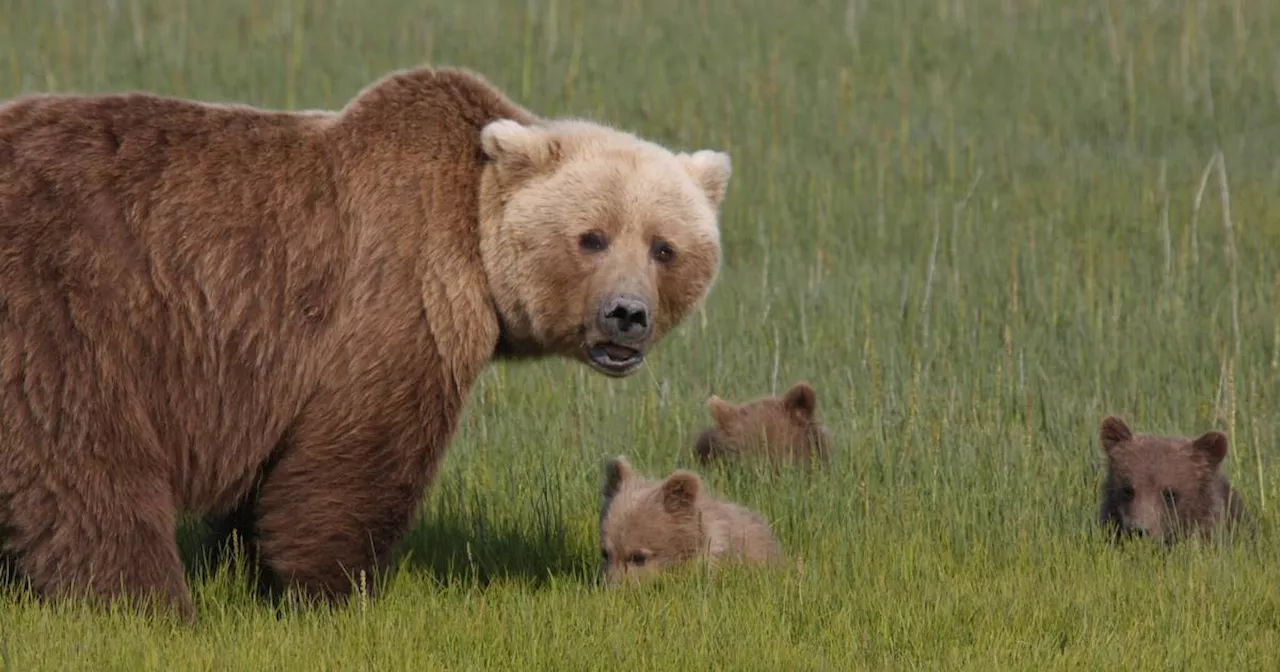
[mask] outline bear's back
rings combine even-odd
[[[94,420],[73,414],[110,401],[136,422],[133,452],[162,454],[165,446],[224,447],[223,461],[253,463],[277,440],[306,391],[315,369],[299,365],[312,355],[321,323],[307,318],[315,307],[332,310],[345,268],[344,238],[323,130],[334,115],[324,113],[293,114],[178,100],[144,94],[98,96],[38,95],[0,104],[0,385],[29,411],[4,419],[20,443],[59,451],[44,435],[58,433],[58,423],[85,424]],[[190,500],[206,500],[227,485],[216,482],[188,486]],[[203,468],[192,462],[192,483]]]
[[[289,308],[273,304],[272,290],[295,296],[310,292],[340,271],[341,234],[338,195],[322,130],[335,115],[321,113],[294,114],[180,100],[144,94],[98,96],[35,95],[0,106],[0,251],[3,306],[12,314],[44,313],[50,304],[78,304],[88,330],[96,325],[153,336],[152,350],[179,335],[163,329],[185,325],[206,332],[198,336],[224,340],[244,331],[249,322]]]
[[[199,224],[188,219],[204,212],[210,220],[237,205],[260,206],[280,197],[279,178],[297,177],[300,170],[325,171],[327,158],[321,132],[336,115],[329,113],[286,113],[229,105],[215,105],[138,93],[97,96],[41,95],[26,97],[0,105],[0,224],[7,228],[0,244],[10,244],[19,233],[11,229],[42,215],[43,235],[59,235],[49,228],[73,229],[91,223],[103,229],[102,210],[108,201],[125,212],[135,229],[162,222],[166,198],[181,198],[188,230]]]
[[[703,505],[702,514],[707,534],[711,537],[709,545],[714,556],[755,563],[774,563],[781,559],[780,545],[767,521],[759,514],[747,508],[732,502],[720,500],[710,500]]]

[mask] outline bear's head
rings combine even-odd
[[[603,574],[607,584],[616,585],[626,578],[637,578],[652,574],[694,558],[702,548],[704,537],[699,514],[699,498],[703,492],[701,480],[696,474],[683,470],[675,471],[663,481],[650,481],[636,474],[625,458],[616,456],[606,464],[600,527],[600,537]]]
[[[503,329],[498,354],[515,357],[554,353],[576,358],[611,376],[629,376],[643,363],[646,352],[705,298],[718,272],[720,260],[719,211],[732,172],[729,155],[709,150],[678,154],[628,133],[585,121],[547,121],[529,125],[501,119],[483,127],[480,142],[487,162],[481,181],[481,256]]]
[[[750,454],[759,454],[776,459],[790,459],[808,463],[815,457],[825,462],[829,457],[831,439],[829,430],[818,420],[816,390],[808,383],[800,380],[781,396],[767,397],[739,404],[726,401],[715,395],[708,397],[707,407],[716,425],[701,433],[695,447],[695,454],[703,464],[723,456]]]
[[[1220,431],[1211,431],[1194,438],[1169,437],[1132,433],[1121,417],[1109,416],[1100,424],[1099,437],[1107,458],[1107,474],[1102,488],[1101,523],[1112,527],[1119,536],[1146,536],[1166,544],[1189,532],[1204,531],[1222,513],[1224,481],[1218,470],[1228,450],[1228,437]]]

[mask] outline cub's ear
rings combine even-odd
[[[503,119],[488,123],[481,131],[481,147],[487,157],[508,174],[517,178],[530,176],[549,170],[560,161],[561,147],[559,139],[548,129],[537,126],[525,126],[513,120]]]
[[[1214,430],[1204,434],[1194,440],[1192,445],[1195,452],[1203,457],[1211,468],[1216,468],[1225,457],[1228,451],[1228,439],[1224,432]]]
[[[625,457],[619,456],[609,460],[605,466],[605,481],[602,493],[606,499],[612,498],[626,481],[634,477],[634,472]]]
[[[808,420],[812,419],[817,409],[816,392],[812,386],[804,380],[794,384],[785,394],[783,398],[784,407],[802,420]]]
[[[1112,415],[1105,418],[1102,422],[1099,431],[1099,437],[1105,451],[1109,453],[1122,443],[1132,439],[1132,433],[1127,425],[1120,417]]]
[[[719,210],[725,196],[732,171],[731,159],[727,153],[711,150],[700,150],[690,154],[682,154],[678,155],[688,173],[699,187],[703,190],[714,209]]]
[[[664,481],[661,487],[662,504],[665,510],[670,513],[678,513],[690,511],[694,506],[701,488],[701,482],[698,474],[685,470],[677,470]]]
[[[713,394],[707,400],[706,405],[717,427],[723,428],[729,423],[736,409],[734,405]]]

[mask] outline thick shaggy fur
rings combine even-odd
[[[713,564],[736,562],[764,565],[778,565],[783,559],[781,548],[767,522],[759,515],[739,505],[717,499],[709,493],[696,473],[678,469],[663,481],[652,481],[637,475],[624,457],[615,457],[606,464],[600,527],[603,572],[607,584],[616,585],[627,577],[636,578],[653,574],[696,558],[702,558]]]
[[[311,596],[338,598],[350,592],[350,576],[384,567],[436,473],[478,373],[492,356],[560,354],[588,361],[587,348],[602,341],[598,302],[623,290],[648,302],[651,328],[627,342],[626,362],[604,372],[628,374],[650,346],[707,294],[720,258],[716,216],[729,174],[728,157],[715,151],[679,156],[628,134],[585,122],[545,122],[516,105],[478,76],[459,70],[423,69],[393,73],[362,92],[341,112],[284,113],[137,94],[97,96],[32,96],[0,105],[0,535],[37,591],[50,596],[76,591],[100,598],[154,596],[191,618],[192,607],[175,541],[175,514],[188,510],[246,535],[270,587],[294,586]],[[616,246],[582,250],[573,225],[614,233]],[[676,246],[675,258],[617,254],[650,246],[658,234]],[[610,220],[588,222],[577,198],[613,206]],[[550,198],[559,183],[559,210]]]
[[[1243,503],[1218,469],[1228,450],[1228,439],[1221,431],[1211,431],[1198,437],[1168,437],[1145,434],[1133,434],[1121,418],[1109,415],[1100,425],[1099,437],[1107,458],[1108,471],[1100,492],[1099,522],[1113,531],[1117,537],[1131,535],[1147,536],[1164,543],[1171,543],[1188,534],[1198,534],[1209,539],[1217,523],[1225,522],[1230,527],[1237,525],[1244,516]]]

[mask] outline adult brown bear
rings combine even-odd
[[[635,372],[646,352],[707,295],[719,265],[718,213],[730,175],[729,156],[709,150],[680,155],[621,131],[583,121],[542,120],[516,105],[478,76],[455,68],[395,72],[367,88],[340,112],[286,113],[136,94],[95,96],[32,95],[0,106],[0,520],[6,549],[39,593],[162,599],[190,619],[193,611],[174,537],[178,511],[234,521],[248,533],[270,584],[333,600],[349,593],[351,576],[382,567],[406,532],[446,450],[475,378],[490,358],[569,355],[613,377]]]

